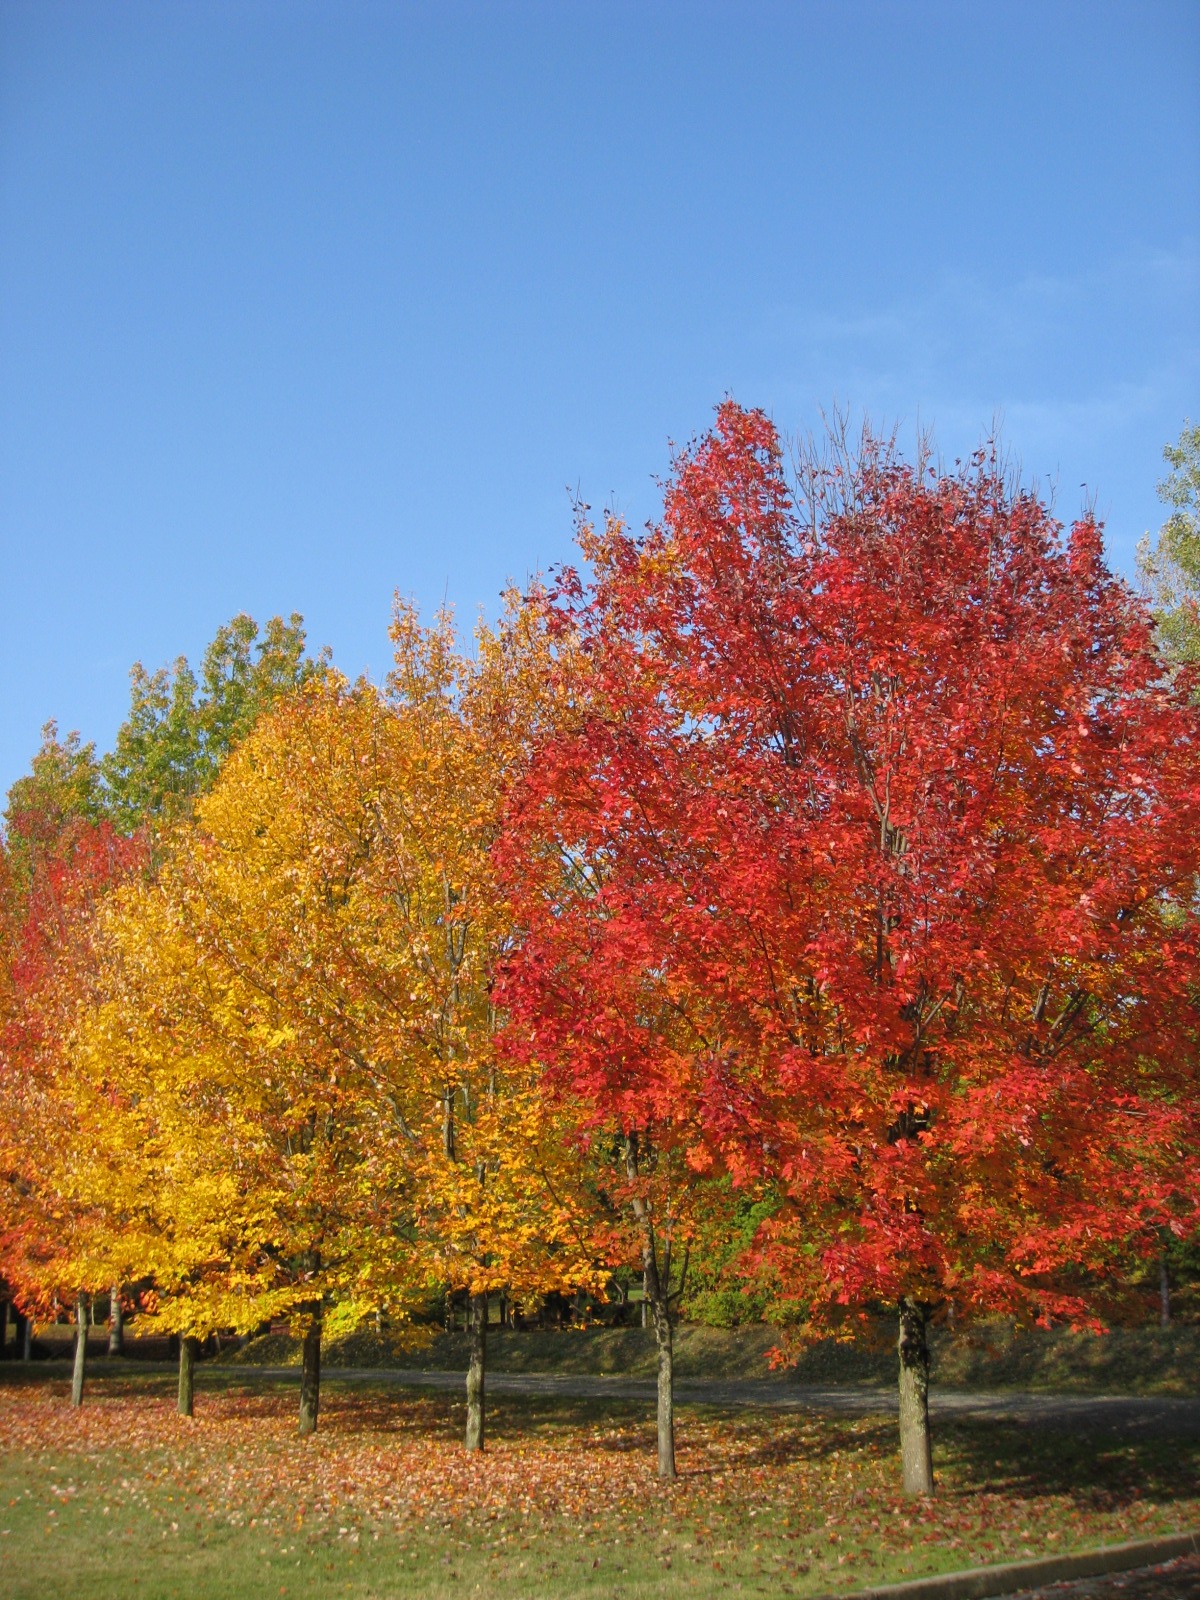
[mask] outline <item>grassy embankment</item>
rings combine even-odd
[[[1037,1330],[1013,1331],[1007,1324],[991,1323],[957,1336],[934,1329],[932,1383],[945,1388],[1020,1389],[1057,1392],[1200,1395],[1200,1329],[1182,1325],[1172,1328],[1117,1329],[1101,1336]],[[488,1344],[489,1367],[498,1372],[604,1373],[647,1378],[654,1376],[656,1357],[652,1333],[638,1328],[597,1328],[515,1332],[492,1328]],[[778,1331],[760,1325],[728,1330],[683,1323],[676,1335],[676,1372],[681,1380],[770,1377],[768,1353],[778,1341]],[[781,1382],[821,1384],[844,1383],[890,1386],[896,1382],[896,1356],[890,1328],[881,1328],[874,1339],[843,1343],[827,1339],[804,1350],[796,1364],[778,1375]],[[328,1345],[323,1360],[331,1367],[405,1367],[432,1370],[466,1367],[467,1336],[438,1333],[428,1344],[393,1342],[362,1333]],[[299,1343],[276,1333],[220,1358],[240,1364],[284,1365],[299,1362]]]

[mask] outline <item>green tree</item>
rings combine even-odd
[[[1164,447],[1164,458],[1171,469],[1157,487],[1160,499],[1172,509],[1152,544],[1149,533],[1139,542],[1137,557],[1139,576],[1153,607],[1163,652],[1172,663],[1200,663],[1200,426],[1186,422],[1177,443]]]
[[[117,826],[129,832],[145,821],[162,826],[189,812],[194,799],[211,787],[229,751],[250,731],[261,712],[325,665],[325,654],[315,660],[306,656],[303,620],[299,614],[270,618],[263,630],[244,612],[221,627],[206,650],[198,678],[184,657],[150,674],[139,661],[131,670],[131,703],[129,716],[119,729],[113,750],[101,762],[107,806]]]
[[[43,725],[41,745],[32,760],[30,771],[10,787],[3,815],[3,831],[8,873],[13,891],[26,894],[39,866],[58,850],[75,822],[97,823],[104,815],[105,803],[100,768],[93,743],[82,743],[80,733],[72,731],[60,739],[56,722],[52,720]]]

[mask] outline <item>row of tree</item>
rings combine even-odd
[[[870,437],[800,453],[790,474],[770,421],[726,403],[712,432],[676,460],[660,525],[635,538],[617,518],[578,527],[587,568],[510,598],[501,624],[463,655],[447,615],[427,629],[397,606],[394,669],[380,689],[306,657],[299,619],[223,629],[200,672],[134,673],[134,709],[108,758],[51,731],[31,773],[11,791],[5,827],[0,1266],[25,1308],[78,1301],[79,1393],[89,1295],[113,1283],[141,1284],[162,1328],[179,1334],[184,1408],[199,1340],[286,1317],[304,1333],[301,1429],[316,1427],[322,1330],[418,1316],[434,1287],[465,1293],[472,1309],[467,1444],[482,1448],[487,1295],[601,1288],[614,1264],[638,1258],[659,1349],[659,1473],[673,1476],[672,1328],[692,1249],[744,1229],[737,1270],[800,1333],[891,1308],[898,1324],[904,1486],[932,1492],[927,1406],[929,1319],[993,1313],[1095,1326],[1136,1259],[1196,1232],[1200,1161],[1197,875],[1200,870],[1200,724],[1185,626],[1157,634],[1148,608],[1104,566],[1098,528],[1085,517],[1068,534],[984,452],[949,473]]]

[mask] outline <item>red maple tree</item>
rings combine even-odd
[[[52,1173],[85,1153],[75,1148],[92,1138],[76,1122],[69,1045],[74,1008],[84,1000],[95,975],[93,937],[97,909],[108,890],[145,865],[149,851],[144,835],[122,836],[106,821],[96,821],[37,803],[24,806],[14,819],[3,848],[0,956],[0,1103],[5,1108],[0,1134],[0,1253],[7,1289],[24,1314],[46,1313],[64,1300],[75,1305],[79,1329],[74,1396],[81,1392],[85,1316],[92,1291],[108,1285],[80,1282],[75,1257],[80,1237],[103,1211],[103,1195],[88,1212],[59,1195]],[[10,870],[14,855],[24,870]]]
[[[926,1323],[940,1307],[1082,1323],[1095,1318],[1118,1248],[1195,1213],[1198,1170],[1195,878],[1200,865],[1200,724],[1185,681],[1165,679],[1142,604],[1104,565],[1099,527],[1085,516],[1066,535],[1036,496],[1010,483],[987,451],[950,473],[903,463],[885,442],[808,458],[789,482],[774,426],[761,414],[724,404],[713,432],[677,460],[660,525],[636,539],[617,521],[581,533],[593,577],[562,576],[553,621],[571,636],[578,720],[540,752],[514,805],[508,846],[523,938],[504,982],[514,1035],[603,1120],[631,1129],[667,1126],[698,1170],[720,1166],[745,1185],[769,1179],[784,1199],[759,1243],[785,1291],[815,1324],[843,1309],[893,1308],[900,1321],[901,1444],[906,1489],[931,1492]]]

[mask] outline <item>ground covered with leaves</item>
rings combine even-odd
[[[461,1449],[462,1406],[444,1396],[330,1388],[315,1439],[295,1437],[295,1388],[259,1382],[199,1392],[194,1420],[177,1418],[166,1381],[113,1379],[94,1388],[81,1412],[71,1411],[61,1381],[0,1385],[0,1559],[7,1595],[48,1600],[117,1581],[126,1594],[220,1600],[252,1595],[434,1597],[499,1591],[535,1597],[737,1594],[803,1595],[1171,1531],[1200,1523],[1200,1441],[1124,1439],[981,1421],[942,1426],[937,1441],[938,1497],[925,1504],[899,1496],[895,1422],[684,1408],[679,1425],[681,1479],[666,1487],[654,1478],[653,1416],[638,1404],[503,1397],[490,1406],[490,1447],[481,1459]]]

